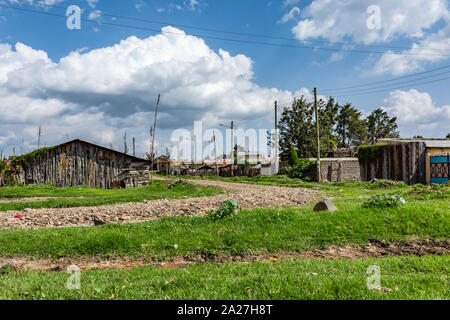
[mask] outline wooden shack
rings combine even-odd
[[[106,188],[131,187],[148,184],[148,161],[143,159],[77,139],[56,146],[37,150],[31,153],[17,158],[14,162],[20,167],[18,179],[21,184],[51,184],[58,187],[64,187],[86,185],[90,187]]]
[[[450,140],[440,139],[380,139],[380,145],[370,146],[371,151],[369,157],[367,152],[361,149],[358,155],[360,161],[361,177],[362,181],[369,181],[375,178],[380,179],[389,179],[398,181],[402,181],[410,185],[418,183],[426,184],[433,183],[446,183],[449,181],[450,153]]]

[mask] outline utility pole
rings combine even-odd
[[[128,152],[127,147],[127,143],[126,130],[123,138],[124,144],[124,154],[127,154]]]
[[[40,147],[40,139],[42,134],[42,130],[40,125],[39,124],[38,135],[38,150]]]
[[[321,175],[320,156],[320,142],[319,123],[318,111],[317,102],[317,90],[318,89],[314,88],[314,103],[315,111],[316,123],[317,143],[317,177],[319,184],[321,181]]]
[[[135,141],[135,137],[132,138],[133,144],[133,156],[136,156]]]
[[[170,158],[169,154],[168,147],[166,147],[166,155],[167,159],[166,168],[166,175],[169,175]]]
[[[219,174],[218,169],[218,161],[217,157],[216,142],[215,131],[213,131],[214,148],[215,162],[216,172],[216,176],[220,175]]]
[[[181,172],[180,154],[179,144],[179,140],[177,143],[177,150],[178,166],[178,176],[180,176]]]
[[[275,163],[274,174],[277,174],[279,170],[278,155],[279,146],[278,145],[278,123],[277,119],[278,111],[278,105],[276,100],[275,102],[275,119],[274,117],[275,123],[275,137],[274,141],[275,145],[274,153]]]
[[[157,115],[158,113],[158,109],[160,101],[160,94],[158,94],[155,113],[154,120],[153,128],[150,130],[150,134],[152,138],[151,147],[150,157],[151,157],[150,177],[150,184],[152,184],[153,180],[152,174],[154,157],[154,142],[156,126]]]
[[[196,135],[194,135],[194,163],[195,177],[197,177],[197,166],[196,164],[197,160],[196,149],[197,151],[196,145],[197,141],[196,140]]]
[[[234,121],[231,121],[231,177],[235,176],[234,175],[234,141]]]

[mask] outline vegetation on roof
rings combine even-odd
[[[365,163],[374,159],[375,159],[382,153],[385,146],[384,144],[377,144],[373,145],[362,145],[358,147],[358,156],[359,162],[364,163]]]
[[[44,155],[54,148],[55,147],[45,147],[33,151],[29,153],[19,156],[15,158],[11,161],[11,167],[25,166],[29,166],[35,163]]]

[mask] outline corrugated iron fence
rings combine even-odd
[[[373,159],[360,163],[361,177],[363,181],[369,181],[374,178],[381,179],[389,179],[398,181],[402,181],[410,185],[418,183],[426,183],[426,149],[424,143],[420,142],[408,142],[399,144],[385,145],[381,152]]]

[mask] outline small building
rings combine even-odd
[[[14,160],[17,167],[19,167],[19,171],[17,179],[19,183],[26,184],[50,184],[60,187],[65,187],[85,185],[90,187],[103,188],[135,187],[148,184],[149,170],[149,164],[147,160],[143,159],[84,141],[77,139],[52,147],[39,149],[28,154],[18,157]]]
[[[162,155],[156,159],[157,167],[158,172],[162,173],[169,174],[171,170],[170,169],[170,157],[165,155]]]
[[[381,179],[388,179],[402,181],[410,185],[418,183],[426,184],[433,183],[448,183],[450,174],[450,140],[446,139],[380,139],[378,145],[371,146],[367,146],[360,148],[358,157],[361,165],[361,177],[363,181],[369,181],[374,178]]]

